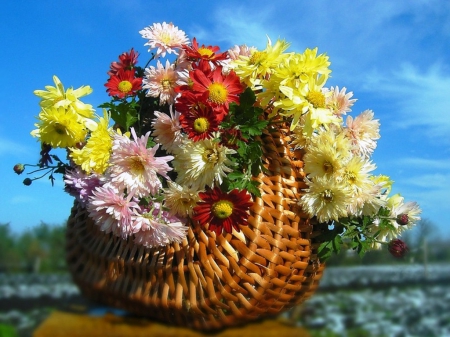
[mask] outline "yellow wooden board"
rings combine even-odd
[[[203,337],[245,337],[249,336],[266,337],[279,337],[283,336],[302,337],[310,337],[310,335],[305,329],[287,324],[279,320],[267,320],[260,322],[253,323],[240,327],[231,328],[214,333],[204,333],[198,332],[185,328],[170,326],[146,320],[126,317],[121,317],[109,314],[99,317],[76,313],[59,311],[55,311],[37,328],[33,335],[35,337],[97,337],[95,336],[108,337],[130,336],[137,337]]]

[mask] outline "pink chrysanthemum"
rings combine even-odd
[[[139,197],[143,197],[149,194],[155,195],[162,186],[157,174],[159,174],[168,180],[167,172],[173,169],[167,164],[174,156],[154,157],[159,146],[158,144],[152,148],[147,148],[148,139],[150,135],[150,131],[145,135],[138,138],[134,129],[135,128],[131,128],[131,132],[134,140],[129,139],[128,137],[120,135],[116,135],[113,142],[112,153],[110,161],[111,164],[109,173],[111,178],[111,182],[120,190],[126,189],[128,193],[132,193]]]
[[[352,95],[353,97],[353,92],[346,93],[346,87],[342,88],[339,92],[339,87],[337,86],[331,89],[332,94],[326,97],[326,105],[334,114],[338,116],[344,115],[352,110],[350,109],[356,101],[356,99],[351,99]]]
[[[366,157],[370,157],[377,145],[376,140],[380,138],[379,129],[380,124],[378,120],[373,120],[374,114],[372,110],[366,110],[354,119],[350,116],[347,117],[346,124],[345,132],[346,136],[350,139],[353,147],[353,152],[356,154],[361,155]]]
[[[174,149],[178,148],[181,143],[183,138],[181,131],[182,129],[180,123],[180,113],[175,111],[174,113],[171,108],[170,116],[164,113],[156,111],[154,113],[156,117],[152,122],[152,125],[154,130],[151,136],[155,137],[155,141],[162,145],[162,149],[166,150],[168,153],[172,153]]]
[[[149,51],[157,48],[155,58],[160,56],[165,57],[167,53],[172,54],[170,53],[178,54],[177,49],[181,48],[181,46],[189,43],[189,40],[186,35],[184,31],[180,30],[175,26],[171,23],[162,22],[164,23],[156,23],[151,26],[145,28],[139,32],[143,38],[150,40],[143,45],[149,45]]]
[[[152,211],[143,210],[136,212],[136,216],[134,224],[135,233],[134,234],[135,237],[134,241],[136,244],[140,244],[150,248],[155,247],[165,246],[173,242],[177,242],[180,243],[186,236],[188,227],[183,224],[180,219],[161,209],[159,204],[156,203],[152,205],[153,209]]]
[[[99,224],[101,230],[107,233],[111,233],[124,239],[133,233],[132,225],[134,209],[139,209],[138,201],[130,195],[126,196],[110,185],[104,185],[95,189],[86,206],[90,216],[98,226]]]
[[[92,191],[98,186],[100,186],[100,180],[97,174],[92,174],[88,175],[78,167],[73,168],[65,171],[64,177],[65,187],[65,191],[75,198],[84,207],[88,201],[88,198],[92,195]]]
[[[178,76],[175,70],[175,65],[171,64],[167,59],[165,67],[162,64],[158,59],[156,67],[151,66],[145,69],[145,77],[143,80],[143,88],[148,90],[145,96],[155,97],[159,97],[161,105],[165,103],[169,104],[173,104],[176,96],[177,96],[177,92],[175,92],[175,88],[177,85]]]

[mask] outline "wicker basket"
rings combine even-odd
[[[191,223],[187,237],[181,244],[174,243],[160,249],[149,249],[100,231],[84,210],[75,203],[67,227],[67,261],[75,282],[87,298],[141,315],[172,324],[203,330],[211,330],[244,323],[266,316],[277,314],[302,302],[313,294],[318,285],[324,267],[317,259],[316,254],[318,243],[314,242],[319,229],[297,206],[297,201],[305,187],[301,151],[293,151],[288,147],[289,133],[288,128],[272,127],[262,135],[265,165],[269,173],[258,176],[262,197],[256,199],[250,213],[249,226],[241,226],[241,232],[225,233],[217,237],[211,232]]]

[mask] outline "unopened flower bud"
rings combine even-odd
[[[403,226],[408,224],[409,222],[409,218],[408,214],[404,214],[406,213],[402,214],[399,214],[396,219],[397,224],[401,225]]]
[[[32,179],[28,178],[26,178],[25,180],[24,178],[23,184],[27,186],[30,186],[32,183]]]
[[[24,172],[25,168],[25,166],[24,165],[19,163],[19,164],[14,165],[14,172],[18,174],[19,175]]]
[[[388,249],[391,254],[395,257],[400,258],[404,257],[408,251],[409,250],[405,242],[399,239],[395,239],[391,241],[390,241],[388,245]]]

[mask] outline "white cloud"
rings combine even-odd
[[[446,143],[450,143],[450,77],[446,71],[446,67],[440,64],[433,64],[427,71],[422,71],[410,64],[403,64],[399,70],[389,74],[376,74],[372,73],[367,79],[365,89],[369,90],[377,95],[391,99],[394,105],[392,109],[397,114],[397,118],[389,120],[390,124],[395,124],[395,128],[408,128],[414,126],[423,127],[422,132],[431,138],[436,138]]]

